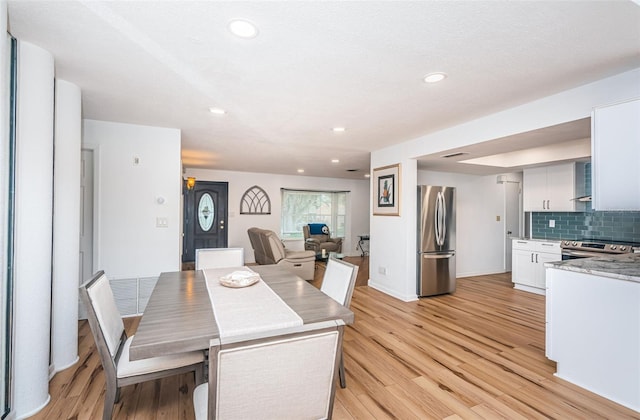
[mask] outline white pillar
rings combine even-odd
[[[38,411],[48,403],[51,290],[52,222],[54,72],[54,58],[47,51],[26,42],[18,42],[17,113],[15,202],[14,265],[14,394],[13,408],[18,418],[25,418]],[[69,306],[76,306],[75,300]]]
[[[0,407],[5,407],[5,390],[11,385],[4,380],[6,370],[9,366],[5,363],[9,356],[9,352],[5,351],[9,338],[5,327],[7,321],[6,310],[9,299],[7,285],[7,264],[8,249],[7,245],[8,223],[8,195],[9,173],[9,96],[9,64],[10,50],[7,31],[7,0],[0,0],[0,221],[0,269],[0,329],[0,379]]]
[[[54,184],[53,211],[53,252],[52,295],[52,351],[51,360],[53,371],[57,372],[74,364],[78,359],[78,316],[79,256],[81,137],[81,91],[76,85],[57,79],[55,86]]]

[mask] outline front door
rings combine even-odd
[[[184,234],[182,262],[195,262],[195,250],[202,248],[220,248],[227,247],[228,236],[227,232],[228,182],[217,182],[197,181],[193,189],[189,190],[185,186],[183,191],[184,197]]]

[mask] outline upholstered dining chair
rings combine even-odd
[[[196,249],[195,258],[195,269],[197,270],[209,268],[232,267],[240,267],[244,266],[244,248],[203,248],[201,249]]]
[[[120,387],[192,371],[195,375],[196,386],[204,380],[204,352],[199,351],[132,361],[129,357],[129,347],[134,335],[127,337],[122,319],[116,306],[112,291],[104,271],[99,271],[89,280],[80,286],[80,295],[87,310],[88,321],[100,356],[105,376],[106,388],[103,415],[103,420],[111,420],[114,404],[120,399]]]
[[[239,336],[212,340],[209,355],[209,382],[198,386],[194,391],[193,397],[196,420],[215,419],[256,419],[260,418],[277,419],[331,419],[332,415],[338,362],[338,351],[341,345],[344,323],[340,320],[315,323],[270,332],[266,331],[259,335]]]
[[[322,281],[321,287],[321,291],[345,307],[349,308],[355,285],[359,267],[344,261],[333,258],[329,258]],[[344,368],[342,347],[340,348],[339,371],[340,384],[342,388],[346,388],[346,380]]]

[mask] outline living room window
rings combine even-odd
[[[282,189],[281,232],[281,237],[289,239],[303,239],[302,226],[309,223],[324,223],[328,225],[332,237],[345,237],[345,229],[347,206],[347,191],[324,191],[302,190]]]

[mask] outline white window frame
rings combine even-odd
[[[348,211],[348,191],[304,190],[281,188],[281,238],[286,239],[303,239],[303,234],[302,229],[303,225],[310,223],[325,223],[329,226],[331,237],[345,237]],[[313,195],[322,196],[330,198],[330,203],[323,204],[330,207],[329,212],[320,208],[315,207],[307,213],[302,213],[295,215],[290,215],[286,203],[292,195],[302,196],[307,195],[311,196]],[[340,199],[342,199],[344,204],[340,207]]]

